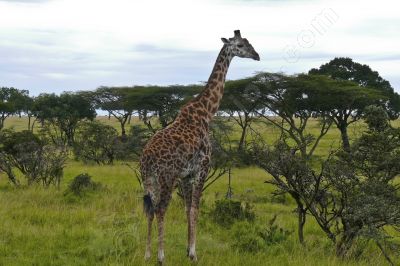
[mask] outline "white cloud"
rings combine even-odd
[[[190,83],[206,80],[218,50],[221,46],[220,37],[231,37],[234,29],[241,29],[243,36],[248,38],[260,53],[262,61],[236,60],[229,72],[228,78],[244,77],[260,70],[303,72],[330,60],[335,56],[348,56],[367,64],[381,73],[383,77],[400,80],[400,75],[397,71],[398,62],[390,57],[399,53],[400,37],[397,33],[400,22],[393,1],[330,1],[196,1],[174,0],[169,1],[93,0],[75,0],[29,1],[0,1],[0,56],[4,62],[0,69],[0,85],[16,86],[39,91],[45,89],[88,89],[103,85],[115,84],[124,85],[156,83],[160,84],[177,83]],[[321,34],[316,33],[312,23],[321,11],[331,8],[339,18]],[[300,57],[292,62],[285,60],[286,47],[294,47]],[[302,35],[314,31],[314,37]]]

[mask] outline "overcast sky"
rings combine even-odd
[[[0,0],[0,86],[11,86],[21,89],[29,89],[34,96],[42,92],[56,92],[94,89],[100,86],[159,84],[192,84],[207,80],[219,50],[222,46],[221,37],[232,37],[234,29],[240,29],[243,37],[247,38],[259,53],[261,62],[238,58],[234,59],[229,70],[228,79],[246,77],[258,71],[282,71],[289,74],[303,72],[327,62],[337,56],[353,58],[357,62],[367,64],[388,80],[396,90],[400,93],[400,15],[395,1],[355,1],[235,0],[199,1],[177,0],[161,1],[105,0]]]

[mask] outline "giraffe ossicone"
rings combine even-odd
[[[151,240],[152,222],[156,216],[158,231],[158,260],[162,264],[164,260],[164,217],[175,186],[179,179],[183,193],[188,224],[188,256],[193,260],[197,260],[195,247],[196,239],[196,225],[200,200],[204,183],[208,174],[210,164],[211,148],[209,137],[209,124],[213,116],[218,110],[223,95],[226,76],[231,60],[235,57],[249,58],[259,61],[259,56],[247,39],[242,38],[239,30],[234,30],[234,38],[221,38],[224,44],[216,60],[214,67],[206,85],[202,92],[182,107],[175,121],[166,128],[159,131],[149,140],[144,149],[140,161],[140,169],[145,192],[144,198],[144,208],[148,221],[148,229],[145,258],[149,260],[151,252]]]

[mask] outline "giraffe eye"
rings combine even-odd
[[[241,44],[240,44],[236,46],[239,48],[243,48],[245,46]]]

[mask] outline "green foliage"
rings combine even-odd
[[[51,184],[59,186],[63,174],[63,170],[67,156],[65,149],[62,147],[58,147],[47,144],[36,135],[30,131],[16,132],[12,130],[7,130],[2,133],[0,147],[0,157],[2,158],[1,167],[7,174],[10,180],[16,184],[20,181],[13,181],[16,180],[13,168],[17,168],[24,176],[27,180],[29,185],[35,183],[42,183],[46,188]]]
[[[364,118],[365,116],[365,121],[367,124],[370,130],[378,131],[382,131],[388,128],[389,126],[389,118],[387,113],[382,107],[371,105],[372,106],[367,106],[365,109],[365,113]]]
[[[269,221],[268,226],[259,232],[261,238],[265,241],[266,245],[270,245],[279,243],[287,240],[289,236],[294,232],[289,230],[280,227],[280,226],[276,224],[276,221],[277,215],[274,215],[272,219]]]
[[[73,179],[69,184],[67,189],[63,195],[67,195],[71,193],[77,196],[82,196],[89,192],[97,191],[98,190],[103,188],[103,187],[100,183],[92,181],[91,176],[86,173],[82,173],[84,174],[80,174],[73,178]]]
[[[209,214],[213,221],[221,226],[228,227],[232,226],[236,221],[241,221],[246,220],[252,223],[255,219],[255,214],[251,206],[247,203],[243,204],[239,201],[227,200],[216,200],[215,203],[215,207]]]
[[[75,131],[79,122],[85,119],[91,120],[95,118],[96,114],[95,110],[89,99],[82,94],[78,93],[71,93],[65,92],[58,96],[54,94],[41,94],[35,99],[34,106],[34,114],[42,124],[44,132],[48,134],[53,142],[58,145],[62,144],[63,145],[67,144],[73,146]]]
[[[4,126],[5,119],[14,114],[19,114],[27,110],[30,104],[31,100],[29,97],[29,92],[26,90],[20,90],[10,87],[12,88],[5,87],[1,87],[0,90],[0,131]]]
[[[260,90],[260,95],[264,108],[263,112],[259,112],[260,116],[273,125],[281,132],[281,139],[284,141],[289,140],[287,144],[293,147],[293,149],[300,152],[303,158],[311,158],[320,141],[327,133],[334,121],[325,115],[325,102],[328,101],[323,88],[334,88],[338,87],[344,90],[344,86],[349,86],[348,91],[351,91],[351,86],[346,83],[338,86],[338,83],[326,77],[312,77],[304,75],[296,76],[287,76],[282,74],[268,73],[258,73],[255,83]],[[316,117],[319,119],[320,124],[318,133],[314,135],[306,131],[309,120]]]
[[[117,119],[120,125],[121,129],[121,135],[126,136],[125,125],[132,114],[134,110],[129,95],[130,90],[127,88],[120,88],[100,87],[95,91],[90,93],[89,96],[95,107],[102,110],[106,111]]]
[[[380,107],[370,107],[367,111],[368,130],[354,143],[350,153],[344,152],[337,153],[335,158],[328,161],[325,172],[330,194],[326,194],[327,202],[331,202],[332,206],[327,206],[330,210],[321,214],[331,216],[340,221],[341,227],[336,227],[336,233],[340,238],[337,244],[337,255],[345,256],[353,245],[356,238],[362,237],[376,242],[382,248],[380,242],[390,240],[386,230],[390,228],[397,230],[400,226],[400,204],[399,187],[392,182],[400,173],[400,129],[394,129],[390,126],[386,112]]]
[[[99,165],[102,164],[112,164],[117,155],[117,147],[119,140],[117,139],[118,135],[117,131],[114,127],[107,125],[101,123],[97,121],[86,121],[79,124],[75,136],[75,142],[73,147],[76,158],[86,163],[93,162]]]
[[[231,120],[235,122],[241,128],[241,135],[237,147],[238,154],[240,155],[245,153],[247,135],[253,122],[256,121],[258,111],[263,108],[262,102],[262,97],[260,97],[260,89],[254,84],[255,78],[251,78],[241,79],[237,80],[227,81],[225,85],[224,95],[219,110],[228,114],[229,114]],[[245,155],[243,161],[247,163]]]
[[[321,65],[318,69],[313,68],[309,72],[309,74],[327,75],[336,80],[346,80],[356,82],[361,87],[367,87],[375,89],[381,92],[387,100],[385,101],[381,101],[381,103],[386,103],[386,111],[393,120],[398,117],[400,110],[400,96],[394,90],[389,82],[381,77],[377,71],[373,71],[368,65],[362,64],[355,62],[350,58],[338,57],[325,64]]]
[[[136,86],[131,89],[130,96],[135,107],[139,114],[141,119],[149,129],[154,131],[158,128],[165,128],[174,120],[183,104],[193,97],[194,94],[200,90],[200,86],[191,85],[185,86],[174,85],[165,87],[157,86]],[[151,123],[151,119],[154,115],[157,119],[159,126],[156,126]]]
[[[107,111],[119,121],[121,128],[121,135],[126,136],[125,125],[134,112],[139,114],[139,119],[154,133],[157,129],[166,127],[173,121],[182,105],[196,93],[199,91],[200,86],[193,85],[185,86],[174,85],[176,86],[144,86],[122,87],[100,87],[92,94],[92,98],[95,103],[97,108]],[[154,125],[153,116],[160,125]]]
[[[252,223],[246,221],[242,222],[239,222],[233,225],[231,230],[232,234],[232,247],[242,252],[248,252],[253,253],[262,251],[266,249],[266,244],[264,240],[260,234],[260,230],[258,226],[256,226]]]
[[[19,146],[23,145],[27,143],[33,143],[39,145],[44,145],[43,141],[39,138],[39,136],[29,131],[26,131],[16,132],[13,130],[4,130],[2,133],[1,144],[0,142],[1,147],[1,150],[11,155],[16,155],[19,151]]]
[[[125,138],[120,138],[114,143],[114,147],[116,152],[116,158],[120,160],[131,160],[138,161],[142,152],[142,151],[148,140],[153,134],[153,132],[147,128],[139,125],[132,125],[128,133]]]
[[[235,223],[232,227],[232,238],[233,242],[232,246],[240,251],[245,252],[249,252],[253,253],[257,252],[264,251],[270,246],[281,243],[288,240],[288,239],[293,232],[285,229],[276,224],[277,215],[274,215],[272,219],[268,223],[268,225],[264,228],[254,224],[247,221]]]

